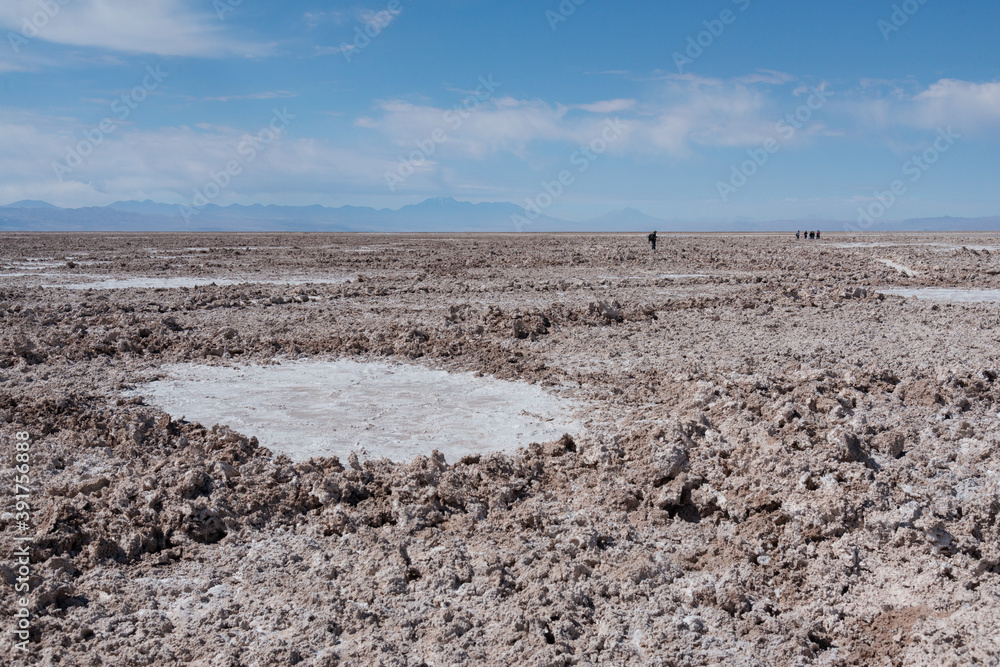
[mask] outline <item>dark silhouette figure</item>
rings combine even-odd
[[[798,240],[800,239],[800,232],[798,231],[797,230],[795,236],[797,241]]]
[[[815,233],[814,231],[810,231],[809,234],[809,238],[810,240],[814,240],[815,238]]]
[[[818,241],[821,237],[821,233],[818,229],[816,232],[816,238]]]
[[[647,237],[652,246],[652,250],[655,251],[656,249],[657,233],[658,232],[654,231]]]

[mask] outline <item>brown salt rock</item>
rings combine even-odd
[[[853,462],[864,462],[868,459],[862,447],[860,438],[854,433],[842,427],[838,426],[830,431],[826,437],[826,441],[830,449],[830,453],[833,458],[840,462],[846,463]]]
[[[911,380],[904,381],[897,386],[896,393],[905,404],[927,407],[946,404],[946,400],[942,394],[937,383],[929,379]]]
[[[896,429],[897,430],[886,431],[875,436],[872,440],[872,446],[874,450],[894,458],[899,458],[902,454],[904,450],[908,434],[904,430]]]

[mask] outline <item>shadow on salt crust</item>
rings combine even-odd
[[[429,455],[438,448],[452,464],[467,455],[514,451],[521,446],[558,439],[563,433],[580,434],[584,429],[577,417],[586,406],[556,397],[531,384],[426,369],[419,366],[342,360],[334,361],[295,361],[281,365],[235,368],[186,364],[162,367],[168,378],[143,385],[131,392],[175,417],[199,422],[208,427],[222,423],[245,435],[257,437],[261,444],[298,462],[313,457],[337,456],[344,462],[353,450],[363,459],[387,458],[399,462],[408,462],[418,455]]]

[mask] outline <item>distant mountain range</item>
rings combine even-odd
[[[738,232],[793,231],[806,228],[827,231],[853,231],[856,226],[842,221],[822,220],[788,220],[764,222],[668,222],[629,207],[588,221],[578,222],[542,215],[529,219],[522,207],[508,202],[482,203],[475,204],[447,198],[434,198],[396,210],[349,206],[333,208],[316,205],[310,206],[239,205],[221,206],[209,204],[198,210],[150,201],[121,201],[103,207],[61,208],[43,201],[25,200],[0,207],[0,231],[74,231],[163,232],[203,231],[364,232],[640,232]],[[978,218],[956,218],[946,217],[875,223],[869,231],[1000,231],[1000,217]]]

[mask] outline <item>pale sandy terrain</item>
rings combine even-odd
[[[395,236],[361,235],[119,235],[5,235],[0,241],[0,485],[6,495],[0,515],[0,620],[8,648],[17,621],[15,537],[30,536],[30,650],[3,654],[3,665],[928,665],[997,664],[1000,659],[1000,301],[1000,240],[996,235],[828,236],[816,243],[788,236],[664,236],[654,255],[641,235]],[[447,372],[479,385],[437,380],[418,385],[368,384],[364,398],[341,387],[274,397],[232,411],[250,431],[254,408],[271,419],[256,438],[213,423],[229,397],[255,394],[208,388],[222,403],[202,421],[165,406],[150,380],[227,378],[267,393],[265,367],[304,368],[303,383],[342,359]],[[308,446],[354,447],[360,454],[293,462],[279,422],[299,415],[315,431],[348,431]],[[31,433],[31,526],[18,526],[13,493],[17,432]],[[377,458],[405,438],[425,456]],[[434,453],[448,429],[466,456]],[[518,419],[489,421],[512,405]]]

